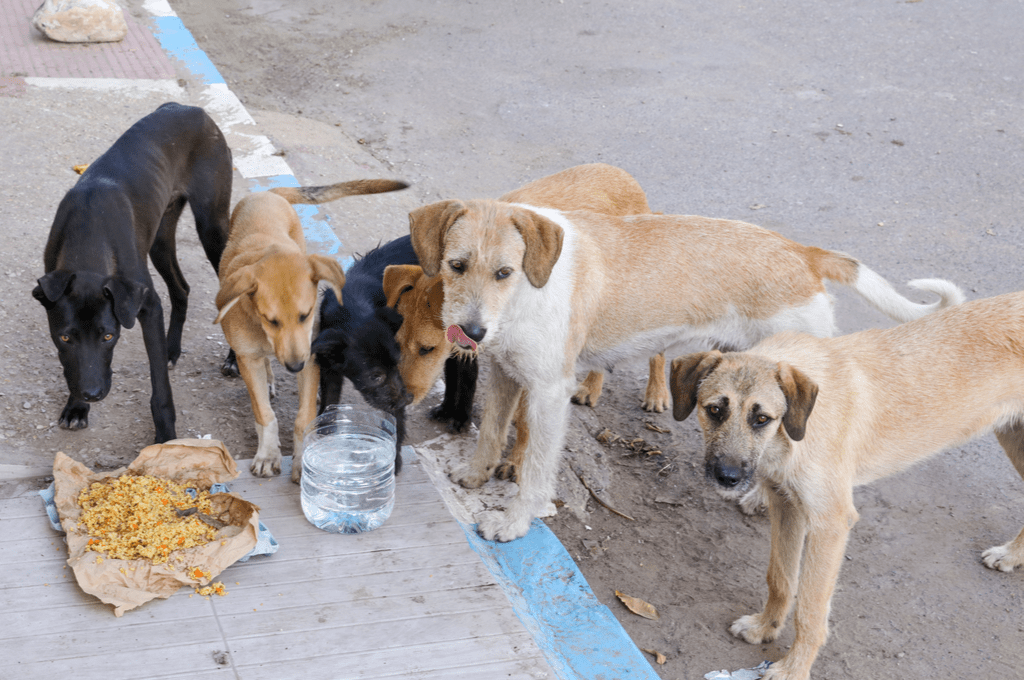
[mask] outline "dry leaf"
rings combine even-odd
[[[657,664],[662,665],[666,663],[667,659],[664,654],[652,649],[641,648],[642,651],[654,656]]]
[[[654,607],[645,601],[637,598],[626,595],[616,589],[615,594],[631,612],[643,617],[654,620],[658,620],[660,616]]]
[[[607,428],[600,433],[596,436],[597,441],[604,443],[610,443],[615,441],[619,438]]]
[[[89,166],[88,162],[87,164],[81,164],[72,166],[73,171],[80,175],[84,173],[84,172]]]
[[[667,434],[671,432],[669,429],[661,427],[649,422],[645,422],[646,428],[653,431],[664,434]]]
[[[754,210],[758,210],[767,207],[766,205],[757,203],[759,204],[754,204],[750,206],[749,205],[749,209]]]

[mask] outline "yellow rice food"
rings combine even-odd
[[[201,520],[198,515],[211,513],[210,496],[209,491],[198,491],[195,500],[185,491],[186,487],[169,480],[146,475],[127,474],[93,483],[82,490],[78,500],[83,510],[81,521],[89,535],[87,550],[105,554],[108,558],[129,560],[145,558],[156,564],[165,563],[173,551],[202,545],[214,539],[218,530]],[[179,511],[191,511],[183,517]]]

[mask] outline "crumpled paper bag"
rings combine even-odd
[[[226,568],[249,552],[256,545],[259,526],[258,507],[232,494],[221,494],[224,514],[218,518],[227,523],[212,541],[204,545],[172,552],[167,563],[154,564],[148,559],[124,560],[105,558],[97,564],[101,553],[85,550],[89,536],[79,524],[82,509],[77,500],[82,489],[96,481],[119,476],[129,470],[143,474],[166,478],[206,491],[215,482],[226,482],[237,477],[238,471],[235,462],[221,441],[207,439],[180,439],[144,448],[128,467],[108,472],[96,473],[61,452],[57,452],[54,464],[55,502],[69,549],[68,561],[81,588],[104,602],[115,606],[116,617],[155,598],[167,598],[183,586],[205,586]],[[195,579],[188,574],[196,568],[209,573],[209,578]]]

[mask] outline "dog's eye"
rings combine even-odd
[[[307,314],[303,314],[299,316],[299,321],[300,323],[304,323],[307,319],[309,316],[308,312]]]
[[[110,333],[108,333],[103,336],[103,341],[108,342],[112,340],[114,336]]]
[[[434,346],[428,347],[419,347],[419,354],[422,356],[426,355],[434,351],[435,347]]]
[[[384,373],[378,372],[374,372],[376,373],[371,374],[370,379],[371,383],[375,385],[379,385],[383,383],[386,377]]]
[[[67,335],[62,335],[60,336],[59,336],[61,341],[65,343],[69,343],[71,338]]]
[[[721,406],[713,404],[707,406],[705,410],[709,417],[716,421],[720,421],[722,419],[724,412]]]
[[[753,425],[756,427],[762,427],[772,420],[768,415],[760,414],[755,416],[753,420]]]
[[[506,278],[513,272],[512,268],[508,267],[503,267],[496,272],[495,275],[496,280],[501,280]]]
[[[281,325],[279,321],[275,319],[270,319],[272,320],[268,320],[269,323],[272,327],[277,328]]]
[[[463,262],[458,260],[453,260],[448,263],[451,269],[457,273],[463,273],[465,266]]]

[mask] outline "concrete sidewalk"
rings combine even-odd
[[[131,432],[140,448],[150,436],[145,356],[139,332],[128,332],[116,351],[116,381],[129,385],[93,410],[88,430],[70,433],[54,427],[65,390],[39,305],[28,294],[41,272],[42,251],[57,202],[77,178],[71,167],[91,161],[132,123],[168,99],[205,107],[226,134],[236,169],[234,200],[249,191],[300,183],[288,162],[241,104],[165,1],[149,1],[126,9],[130,35],[120,44],[64,45],[49,42],[30,26],[35,3],[0,0],[0,123],[7,132],[0,178],[9,189],[0,205],[0,222],[8,225],[0,268],[0,355],[4,365],[27,366],[36,378],[23,385],[6,377],[0,381],[0,410],[7,422],[0,425],[0,526],[18,528],[0,550],[0,561],[14,577],[0,580],[0,607],[22,622],[0,636],[20,677],[49,677],[86,668],[85,677],[134,677],[134,666],[143,659],[134,649],[158,648],[162,627],[132,628],[133,651],[111,656],[111,646],[96,645],[94,654],[55,654],[66,639],[125,641],[132,622],[164,620],[172,603],[154,602],[116,622],[103,605],[78,598],[90,633],[80,636],[76,626],[50,626],[65,619],[60,609],[32,604],[45,601],[60,561],[49,556],[46,569],[23,569],[42,555],[36,546],[59,541],[46,527],[40,501],[38,523],[33,516],[33,476],[47,474],[54,451],[106,455],[115,432]],[[475,555],[472,579],[456,583],[443,595],[447,608],[458,610],[457,599],[470,598],[475,614],[462,617],[428,642],[443,648],[447,634],[453,646],[429,677],[487,677],[638,678],[657,677],[607,609],[596,600],[570,557],[542,522],[536,522],[528,538],[505,546],[479,540],[470,526],[443,512],[420,527],[418,533],[461,536],[451,555]],[[194,297],[186,332],[187,352],[172,377],[179,414],[179,436],[228,432],[252,426],[241,384],[227,385],[214,370],[225,347],[219,329],[209,326],[210,306],[217,284],[185,215],[179,228],[179,254]],[[397,200],[363,196],[327,206],[299,206],[310,249],[340,257],[404,231],[406,211],[426,198],[412,190]],[[316,677],[425,677],[414,656],[431,652],[408,639],[396,650],[385,625],[377,631],[381,651],[407,659],[385,674],[369,649],[364,656],[368,668],[334,672],[341,658],[317,660],[318,640],[306,625],[258,642],[268,662],[276,656],[272,646],[301,644],[308,652],[303,669],[319,668]],[[247,661],[246,645],[224,637],[232,663],[220,664],[202,642],[188,664],[178,654],[164,653],[155,678],[202,672],[237,677],[286,677],[282,669],[270,675]],[[325,183],[364,176],[387,176],[387,169],[355,147],[335,144],[329,177],[302,176],[302,184]],[[298,490],[283,477],[269,481],[275,492],[259,503],[282,510],[278,519],[308,542],[339,538],[302,529],[301,512],[294,514]],[[346,575],[343,588],[358,592],[360,579],[400,579],[411,600],[436,589],[425,571],[367,569]],[[359,537],[369,553],[394,550],[383,531]],[[249,587],[262,583],[258,564],[274,565],[275,557],[245,566]],[[436,489],[426,499],[421,478],[416,502],[444,508]],[[429,548],[431,560],[446,564],[448,544]],[[507,595],[480,608],[481,588]],[[276,619],[283,630],[297,620],[290,606]],[[301,166],[318,167],[312,152],[295,156]],[[294,391],[280,395],[274,408],[287,410]],[[417,510],[405,507],[400,489],[396,518]],[[314,578],[305,588],[334,587]],[[307,557],[319,564],[321,553],[314,546]],[[330,569],[344,570],[348,560],[339,560]],[[422,613],[430,629],[431,608]],[[195,666],[209,657],[210,669]],[[309,131],[327,139],[330,131]],[[280,537],[283,551],[291,534]],[[257,481],[241,481],[246,490]]]

